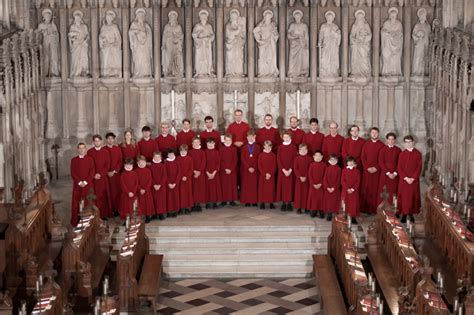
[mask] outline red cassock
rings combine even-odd
[[[167,159],[164,163],[166,167],[167,181],[166,190],[167,188],[167,212],[177,212],[180,208],[180,189],[179,185],[181,180],[181,171],[177,160],[176,158],[171,161]],[[177,184],[172,190],[168,185],[171,184]]]
[[[177,148],[176,141],[175,137],[169,134],[165,136],[161,135],[160,135],[154,140],[157,142],[159,151],[165,153],[168,149],[172,149],[176,150]]]
[[[154,152],[159,150],[158,144],[155,140],[151,139],[148,140],[142,139],[138,142],[138,154],[141,155],[145,156],[146,159],[148,163],[151,163],[153,156]]]
[[[346,167],[342,171],[341,179],[342,199],[345,203],[346,207],[346,211],[351,217],[355,217],[359,215],[360,211],[360,189],[360,173],[359,169],[355,168],[350,169]],[[348,194],[347,190],[351,188],[355,190],[352,193]]]
[[[417,149],[413,149],[411,152],[407,150],[402,151],[399,156],[397,169],[399,178],[398,195],[398,204],[400,213],[404,215],[419,213],[421,205],[420,188],[420,183],[419,179],[421,174],[422,166],[422,155]],[[403,179],[407,177],[416,179],[412,184],[409,184]]]
[[[191,149],[188,154],[193,160],[193,171],[199,171],[200,175],[195,179],[194,173],[192,179],[193,187],[193,195],[194,203],[206,203],[206,173],[205,175],[206,163],[205,152],[200,149]]]
[[[258,182],[259,178],[258,171],[258,159],[261,152],[261,148],[257,143],[249,144],[248,143],[242,147],[241,152],[241,168],[240,166],[241,184],[240,201],[243,205],[248,203],[253,204],[258,202]],[[251,168],[255,169],[253,173],[248,170]]]
[[[277,160],[278,171],[277,186],[277,193],[276,200],[284,202],[292,202],[293,198],[294,178],[295,180],[294,169],[290,176],[285,176],[282,170],[284,169],[288,170],[293,168],[294,164],[294,160],[297,154],[296,146],[292,143],[286,145],[284,144],[278,147]]]
[[[325,138],[323,134],[319,132],[314,133],[310,131],[304,135],[303,142],[304,143],[308,146],[308,155],[312,156],[318,150],[322,152],[323,145],[324,139]]]
[[[297,148],[301,143],[304,143],[303,139],[304,141],[305,132],[299,128],[294,128],[296,129],[289,128],[287,131],[291,134],[292,142]]]
[[[73,179],[73,187],[71,207],[71,225],[76,226],[78,222],[79,203],[83,199],[86,206],[87,202],[87,196],[90,189],[93,189],[93,184],[95,172],[94,161],[91,157],[86,155],[87,156],[81,157],[77,156],[72,159],[70,165],[70,173]],[[83,187],[79,187],[79,182],[83,182],[84,180],[87,184]]]
[[[237,161],[238,163],[237,148],[232,145],[228,147],[224,145],[222,145],[219,150],[220,156],[220,170],[221,192],[221,201],[228,202],[237,200]],[[228,174],[226,173],[225,169],[230,169],[232,173]]]
[[[294,161],[293,172],[294,170],[295,178],[294,205],[295,209],[306,209],[308,201],[308,186],[309,188],[308,179],[308,173],[309,167],[312,161],[311,156],[307,155],[302,156],[297,156]],[[301,181],[300,177],[304,177],[307,179],[303,182]]]
[[[206,166],[205,171],[209,173],[216,171],[216,173],[213,179],[209,179],[206,173],[202,175],[206,176],[206,203],[216,203],[220,201],[221,197],[221,185],[219,173],[220,169],[220,164],[221,164],[219,151],[213,149],[211,150],[205,150]]]
[[[278,129],[271,127],[270,128],[262,127],[257,131],[256,136],[256,141],[258,145],[263,148],[263,146],[264,142],[268,140],[272,142],[272,150],[273,152],[277,152],[278,145],[279,146],[282,142],[282,140],[280,135]]]
[[[167,183],[166,166],[161,161],[160,163],[152,162],[149,167],[151,171],[152,175],[153,184],[152,188],[154,204],[155,214],[167,214]],[[153,187],[156,185],[160,186],[158,190]]]
[[[393,179],[391,179],[387,176],[387,172],[392,173],[396,173],[397,171],[398,160],[401,150],[398,146],[394,146],[390,147],[388,146],[383,147],[379,153],[379,165],[381,170],[380,172],[378,192],[378,201],[379,205],[382,200],[381,194],[382,194],[384,186],[386,186],[388,194],[388,202],[393,205],[393,196],[397,194],[399,177],[397,172],[397,176]]]
[[[322,162],[314,162],[310,164],[308,172],[308,181],[309,187],[307,205],[307,209],[311,211],[319,211],[324,209],[324,177],[326,169],[326,163]],[[313,185],[317,185],[321,184],[320,188],[316,189]]]
[[[207,139],[213,137],[216,143],[215,148],[218,149],[221,143],[221,137],[219,132],[213,129],[212,131],[208,131],[207,129],[200,133],[201,144],[203,149],[207,149]]]
[[[192,141],[195,136],[195,132],[191,130],[186,131],[182,130],[177,134],[176,141],[176,148],[179,149],[182,144],[184,144],[188,145],[188,149],[189,151],[192,147]]]
[[[374,141],[370,140],[365,142],[362,151],[361,159],[362,161],[363,171],[361,191],[361,208],[366,212],[374,214],[376,213],[379,199],[378,194],[378,183],[380,175],[380,168],[378,160],[380,151],[385,145],[379,140]],[[377,172],[373,173],[368,172],[367,168],[374,167],[377,169]]]
[[[337,134],[336,136],[332,136],[331,134],[324,136],[324,139],[322,149],[324,157],[324,161],[328,162],[331,154],[335,154],[338,158],[338,165],[342,165],[346,163],[341,159],[342,151],[342,147],[344,140],[344,139],[341,135]]]
[[[109,203],[112,207],[113,210],[118,212],[120,200],[120,173],[122,169],[123,158],[122,155],[122,151],[120,147],[116,145],[111,147],[107,146],[105,148],[109,151],[110,159],[110,167],[109,171],[114,173],[113,177],[108,177],[109,183],[110,199]]]
[[[227,129],[227,133],[231,134],[233,137],[233,143],[237,142],[241,142],[246,143],[247,139],[246,140],[247,133],[249,130],[249,125],[243,121],[239,123],[235,122],[234,122],[229,125]]]
[[[359,137],[355,140],[352,139],[352,137],[347,137],[346,139],[345,137],[342,147],[342,157],[344,165],[348,156],[352,156],[356,161],[357,165],[357,168],[362,169],[361,160],[362,149],[365,142],[365,140]]]
[[[258,157],[258,171],[259,175],[258,190],[258,203],[271,203],[275,202],[275,177],[277,168],[276,155],[272,152],[267,153],[265,152],[261,152]],[[268,179],[266,179],[266,174],[270,174],[272,176]]]
[[[98,150],[94,147],[88,150],[87,155],[93,158],[94,162],[95,170],[95,174],[100,174],[100,179],[94,179],[94,190],[96,197],[96,204],[100,211],[101,218],[111,217],[113,214],[109,203],[110,199],[109,194],[109,189],[108,172],[110,168],[110,155],[107,149],[103,148]]]
[[[127,144],[123,143],[119,145],[122,151],[122,156],[123,160],[130,159],[132,159],[134,162],[139,154],[138,144]]]
[[[155,214],[154,204],[153,200],[152,187],[153,182],[151,170],[146,167],[142,168],[138,167],[135,171],[138,176],[139,181],[138,196],[138,202],[141,215],[151,216]],[[141,194],[141,189],[145,190],[145,194]]]
[[[341,168],[337,165],[329,165],[326,169],[323,182],[324,192],[323,210],[327,213],[338,213],[341,205]],[[330,192],[326,188],[334,188],[334,191]]]
[[[133,214],[133,204],[135,200],[137,200],[139,185],[139,181],[137,173],[133,170],[131,171],[126,171],[122,172],[120,180],[121,182],[121,187],[120,210],[120,215],[121,219],[125,219],[128,214]],[[129,193],[133,193],[133,197],[129,197]]]
[[[192,185],[193,169],[193,158],[189,156],[181,157],[180,155],[178,158],[178,164],[180,169],[181,179],[179,186],[180,192],[180,209],[189,209],[194,206]],[[183,179],[186,177],[186,180]]]

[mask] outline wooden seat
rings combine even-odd
[[[96,247],[95,252],[90,256],[89,262],[91,265],[91,280],[92,288],[94,289],[99,287],[102,277],[109,261],[110,253],[106,248]]]
[[[140,276],[138,287],[138,295],[141,300],[149,301],[154,309],[155,307],[155,299],[158,294],[160,283],[162,268],[163,259],[163,255],[147,254],[144,259],[142,270]]]
[[[321,298],[321,303],[325,314],[347,314],[344,300],[333,263],[329,255],[313,255],[313,259],[314,273]]]

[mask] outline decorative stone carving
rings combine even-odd
[[[119,6],[119,1],[117,0],[112,0],[112,4],[113,8],[118,8]]]
[[[151,28],[145,20],[146,12],[144,9],[140,8],[136,10],[136,16],[129,29],[130,46],[132,53],[132,77],[137,78],[152,77],[152,62],[153,58],[152,49],[152,32]]]
[[[143,0],[143,3],[146,8],[149,8],[150,6],[150,0]]]
[[[309,39],[308,26],[304,23],[302,23],[303,12],[299,10],[295,10],[292,14],[296,22],[290,24],[287,35],[289,43],[289,58],[288,77],[292,78],[297,77],[308,77],[309,73]]]
[[[381,31],[382,51],[382,67],[381,71],[383,76],[401,76],[402,74],[401,62],[403,45],[403,30],[402,23],[397,19],[398,9],[392,6],[388,11],[389,17],[383,24]]]
[[[413,29],[412,36],[413,41],[414,45],[414,50],[412,64],[412,76],[425,76],[427,72],[427,57],[431,30],[430,26],[427,22],[426,18],[427,14],[426,9],[420,8],[417,13],[419,20],[415,25]]]
[[[59,39],[59,33],[56,24],[53,22],[52,17],[53,15],[51,9],[44,9],[42,12],[43,21],[39,24],[37,30],[42,33],[43,39],[44,57],[44,61],[45,75],[48,77],[58,77],[60,74],[60,62],[59,58],[60,54]]]
[[[358,10],[354,13],[356,19],[352,26],[350,34],[350,73],[352,77],[361,77],[366,78],[371,75],[371,63],[370,54],[372,34],[371,29],[365,17],[366,13],[362,10]]]
[[[108,10],[105,15],[104,21],[99,34],[99,40],[101,68],[101,76],[106,77],[122,77],[122,51],[121,47],[122,39],[118,25],[114,22],[116,14],[113,10]]]
[[[198,23],[193,27],[192,37],[194,41],[195,51],[195,78],[204,78],[215,77],[213,66],[213,62],[212,47],[215,37],[215,35],[211,25],[207,23],[209,14],[207,10],[201,10],[199,13],[200,23]]]
[[[229,20],[226,24],[225,29],[225,71],[226,77],[244,77],[244,48],[246,36],[246,19],[240,16],[240,12],[236,9],[232,9],[229,14]]]
[[[270,77],[277,77],[279,73],[277,65],[277,42],[279,37],[278,30],[274,21],[273,20],[273,13],[270,9],[263,12],[263,20],[254,28],[253,33],[259,49],[258,51],[257,74],[259,78]]]
[[[254,121],[256,126],[263,126],[264,116],[267,114],[271,114],[273,117],[274,126],[276,126],[277,120],[279,116],[279,93],[266,92],[256,93],[255,98],[255,106]]]
[[[89,31],[87,26],[83,20],[83,13],[77,9],[73,14],[74,20],[73,24],[70,27],[68,35],[69,40],[70,52],[70,77],[85,77],[89,75]]]
[[[334,11],[328,11],[325,13],[326,23],[322,24],[320,30],[319,35],[320,57],[320,78],[335,78],[339,76],[339,49],[341,41],[341,32],[338,26],[334,23],[335,15]]]
[[[175,10],[168,13],[169,22],[164,27],[162,43],[162,66],[164,77],[171,77],[182,78],[184,70],[183,55],[183,46],[184,34],[181,27],[178,22],[178,14]]]

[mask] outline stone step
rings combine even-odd
[[[227,232],[225,233],[234,232],[263,232],[267,231],[278,232],[309,232],[313,231],[330,232],[331,228],[329,224],[319,224],[297,225],[262,225],[254,226],[232,225],[228,226],[224,225],[198,225],[194,226],[186,225],[168,225],[164,226],[147,224],[146,227],[146,233],[183,232]],[[116,233],[124,233],[126,228],[121,226],[116,228]]]

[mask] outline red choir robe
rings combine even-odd
[[[258,144],[254,142],[253,144],[246,144],[242,147],[241,152],[241,166],[240,171],[241,179],[241,183],[240,202],[243,204],[254,204],[258,202],[258,182],[259,178],[258,171],[258,159],[261,152],[261,148]],[[251,167],[255,170],[253,173],[248,172]]]
[[[219,148],[220,158],[220,165],[221,197],[221,201],[225,202],[236,201],[237,199],[237,166],[238,160],[237,151],[238,151],[236,147],[232,145],[228,147],[224,144]],[[224,169],[230,169],[232,173],[227,174]]]
[[[321,151],[322,153],[324,139],[325,139],[324,135],[322,133],[318,132],[313,133],[311,130],[304,135],[303,142],[304,143],[308,146],[308,155],[312,156],[317,151]]]
[[[379,140],[373,141],[370,139],[365,142],[362,151],[361,158],[363,169],[362,181],[361,190],[361,208],[368,213],[376,214],[378,203],[378,183],[380,175],[380,168],[378,160],[380,150],[385,146],[383,142]],[[374,173],[369,173],[367,169],[374,166],[378,171]]]
[[[212,131],[208,131],[207,129],[200,133],[201,144],[203,148],[203,149],[207,149],[207,145],[206,145],[208,137],[209,138],[214,138],[215,142],[215,148],[218,150],[221,144],[221,136],[219,132],[213,129]]]
[[[420,183],[419,179],[421,174],[422,166],[422,157],[421,152],[414,148],[412,151],[406,150],[402,151],[399,156],[397,170],[399,178],[398,192],[398,204],[399,210],[402,215],[410,215],[419,213],[421,205],[420,188]],[[407,177],[416,179],[412,184],[409,184],[403,179]]]
[[[143,155],[146,159],[147,163],[151,163],[153,156],[154,152],[159,150],[158,143],[154,140],[150,138],[149,140],[141,139],[138,143],[138,155]]]
[[[322,150],[324,157],[324,162],[328,162],[331,154],[335,154],[338,158],[338,163],[339,165],[343,165],[346,163],[341,159],[342,153],[342,147],[344,140],[342,136],[338,134],[334,137],[330,134],[329,134],[324,137],[324,139],[322,149]]]
[[[165,136],[164,135],[160,135],[154,140],[157,142],[159,151],[165,153],[168,149],[172,149],[176,150],[177,148],[176,141],[175,137],[170,134],[169,134]]]
[[[154,204],[152,190],[152,186],[153,182],[151,170],[146,167],[142,168],[138,167],[135,170],[139,180],[138,195],[138,202],[141,215],[151,216],[155,214]],[[145,190],[145,194],[141,194],[141,190]]]
[[[151,165],[149,167],[151,171],[153,183],[152,188],[154,204],[155,214],[159,215],[167,213],[167,177],[166,168],[165,164],[161,162],[157,163],[152,161]],[[158,190],[155,189],[155,184],[160,186]]]
[[[193,159],[191,156],[188,155],[183,157],[181,156],[177,157],[180,170],[181,180],[179,185],[180,193],[180,209],[189,209],[194,206],[192,185],[193,186]],[[186,180],[183,178],[186,177]]]
[[[100,174],[100,179],[94,179],[94,192],[96,196],[96,200],[95,205],[99,208],[100,212],[101,218],[111,217],[113,214],[109,203],[110,199],[109,194],[109,187],[108,172],[110,168],[110,155],[107,149],[103,147],[98,150],[94,147],[88,150],[87,154],[93,158],[94,162],[95,170],[95,174]]]
[[[259,175],[258,188],[258,203],[271,203],[275,202],[275,178],[277,167],[276,155],[272,152],[267,153],[263,151],[259,154],[258,159],[258,171]],[[266,177],[266,174],[270,174],[271,176],[268,180]]]
[[[401,149],[397,146],[390,147],[387,145],[381,149],[379,153],[379,161],[380,173],[378,189],[378,201],[379,205],[382,201],[381,195],[385,185],[387,188],[388,198],[388,202],[393,205],[393,196],[397,196],[399,177],[397,171],[397,167],[399,155],[401,153]],[[386,173],[396,173],[396,177],[394,179],[390,179]]]
[[[220,201],[221,197],[221,184],[219,175],[221,164],[219,151],[215,149],[206,149],[205,152],[206,166],[204,175],[206,179],[206,203],[216,203]],[[211,173],[213,172],[216,171],[216,173],[213,179],[209,179],[206,172]]]
[[[263,146],[264,142],[268,140],[272,142],[272,150],[273,152],[277,152],[278,145],[279,146],[282,142],[282,140],[278,130],[274,127],[266,128],[267,127],[263,127],[259,129],[258,130],[256,134],[256,141],[259,146],[263,148]]]
[[[90,189],[93,189],[93,184],[95,172],[94,161],[90,156],[85,155],[84,157],[77,156],[72,159],[70,165],[70,173],[72,177],[73,181],[73,188],[71,206],[71,225],[76,226],[78,222],[79,204],[81,200],[84,200],[84,205],[87,205],[87,196]],[[84,187],[79,186],[79,182],[84,182],[85,180],[86,184]]]
[[[324,193],[323,209],[325,213],[338,213],[341,205],[341,171],[340,167],[336,164],[327,166],[324,175],[323,183]],[[326,189],[334,187],[334,191],[330,192]]]
[[[227,129],[227,133],[231,134],[232,136],[233,143],[238,142],[242,142],[245,144],[247,141],[247,133],[249,130],[249,125],[245,122],[241,121],[240,123],[234,122],[229,125]]]
[[[308,183],[309,187],[307,205],[307,209],[311,211],[320,211],[324,209],[324,177],[326,169],[326,164],[322,161],[320,162],[314,162],[310,164],[308,172]],[[320,188],[316,189],[313,185],[317,185],[321,184]]]
[[[293,170],[290,176],[285,176],[282,170],[284,169],[288,170],[293,168],[294,160],[297,154],[297,150],[295,145],[292,142],[286,145],[284,144],[278,147],[277,160],[278,171],[277,186],[277,193],[276,200],[288,203],[293,201],[293,193],[295,174]]]
[[[304,141],[305,132],[298,127],[294,129],[293,128],[289,128],[287,131],[291,134],[292,142],[298,149],[298,146],[302,143],[304,143],[303,139]]]
[[[365,141],[365,140],[360,137],[359,137],[355,140],[352,139],[352,137],[347,137],[346,139],[345,137],[342,147],[342,157],[343,163],[346,163],[346,159],[348,156],[352,156],[356,161],[357,165],[357,168],[361,169],[362,171],[363,167],[361,164],[361,159],[362,149],[364,145]]]
[[[166,187],[167,191],[167,212],[177,212],[180,208],[180,189],[179,185],[181,180],[181,172],[180,167],[176,158],[173,160],[166,159],[164,163],[166,167],[167,181]],[[172,190],[169,186],[169,184],[177,184]]]
[[[306,209],[308,200],[308,186],[309,188],[308,179],[308,173],[309,167],[313,159],[308,154],[303,156],[297,156],[294,160],[294,164],[293,169],[295,177],[294,203],[294,207],[297,209]],[[302,176],[306,178],[305,182],[300,181]]]
[[[192,141],[195,136],[196,135],[194,131],[190,130],[186,131],[182,130],[183,131],[178,132],[176,139],[176,147],[179,151],[180,146],[183,144],[184,144],[188,145],[188,149],[189,151],[192,147]]]
[[[139,149],[137,144],[128,144],[122,143],[120,146],[120,147],[122,151],[122,156],[123,160],[130,159],[131,159],[134,161],[136,161],[136,159],[139,154]]]
[[[357,217],[360,212],[360,183],[361,179],[360,170],[355,167],[351,169],[346,166],[342,171],[341,179],[342,199],[345,203],[346,207],[346,213],[353,217]],[[346,191],[351,188],[355,190],[350,194]]]
[[[193,174],[195,170],[201,173],[197,178],[193,175],[192,179],[193,187],[193,199],[195,204],[206,203],[206,176],[205,172],[206,164],[205,154],[203,150],[199,149],[191,149],[188,154],[193,160]]]
[[[108,177],[109,184],[110,198],[109,203],[114,211],[118,212],[120,199],[120,173],[122,169],[123,158],[122,155],[122,151],[120,147],[116,145],[111,147],[107,146],[105,148],[109,151],[110,159],[110,167],[109,172],[114,172],[114,175],[112,177]]]
[[[121,219],[125,219],[128,213],[130,216],[133,212],[133,205],[136,199],[137,201],[138,199],[139,179],[137,173],[133,170],[129,171],[125,171],[121,173],[120,179],[121,183],[120,211],[120,215]],[[133,193],[133,197],[129,197],[129,193]]]

